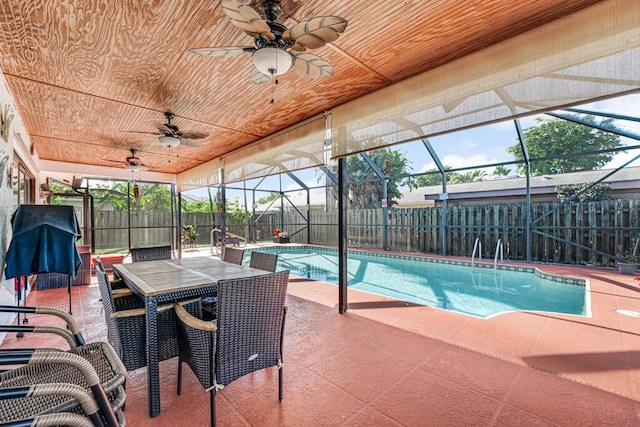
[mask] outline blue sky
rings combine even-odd
[[[514,158],[507,152],[507,148],[517,143],[515,128],[512,120],[435,137],[429,139],[444,165],[457,168],[510,161]],[[640,106],[640,93],[583,105],[578,108],[636,116]],[[420,141],[393,146],[392,148],[406,153],[413,174],[436,168],[434,163]],[[282,190],[300,189],[299,185],[284,174],[281,178],[276,176],[266,178],[259,187],[263,189],[280,189],[279,180],[282,179]],[[296,171],[297,177],[311,187],[322,185],[323,180],[319,183],[315,170]],[[619,153],[606,168],[615,168],[639,153],[637,149],[629,153]],[[615,121],[616,125],[626,130],[640,134],[640,123],[628,121]],[[227,200],[233,200],[237,197],[244,204],[244,196],[242,191],[227,189]],[[535,124],[535,118],[541,116],[532,116],[521,119],[521,126],[525,129]],[[625,138],[621,138],[623,145],[636,145],[640,142]],[[253,203],[250,190],[247,194],[249,207]],[[247,183],[248,188],[252,188],[258,181]],[[256,197],[260,198],[268,193],[258,192]],[[206,195],[206,191],[196,191],[193,193]],[[630,166],[640,166],[640,162],[636,161]],[[515,166],[508,166],[515,175]],[[493,167],[486,171],[490,176]]]

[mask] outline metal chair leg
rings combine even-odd
[[[178,363],[177,383],[177,395],[181,395],[182,387],[182,362],[179,358]]]

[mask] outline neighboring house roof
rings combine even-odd
[[[189,203],[194,202],[208,202],[209,198],[208,197],[195,195],[194,194],[182,193],[181,197]]]
[[[476,199],[521,196],[526,196],[526,177],[515,177],[467,183],[453,184],[447,184],[448,200]],[[595,170],[554,175],[534,176],[530,177],[530,195],[550,195],[556,193],[555,186],[563,185],[596,182],[613,170]],[[398,203],[399,207],[427,206],[432,205],[434,200],[440,200],[442,185],[436,185],[405,191]],[[606,179],[605,183],[609,184],[614,192],[627,192],[640,191],[640,167],[622,169]]]

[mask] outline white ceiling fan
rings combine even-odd
[[[130,148],[131,156],[127,157],[124,161],[116,160],[109,160],[107,161],[124,164],[124,168],[128,170],[135,171],[139,171],[151,169],[158,169],[160,166],[153,166],[143,163],[141,159],[137,155],[138,149]]]
[[[264,18],[248,4],[252,2],[248,0],[221,0],[222,9],[232,23],[254,39],[255,47],[251,46],[207,47],[191,49],[191,52],[208,56],[236,56],[251,52],[254,65],[250,79],[254,83],[263,83],[278,75],[288,72],[292,67],[300,74],[315,78],[332,77],[334,70],[330,63],[321,58],[305,51],[318,48],[334,41],[343,33],[347,25],[347,20],[338,16],[320,16],[299,23],[288,29],[283,24],[276,22],[282,11],[279,0],[266,0],[262,2]]]
[[[158,135],[158,138],[153,141],[151,145],[163,145],[169,147],[175,147],[179,145],[194,147],[199,147],[202,145],[195,139],[201,139],[209,136],[209,132],[199,131],[183,131],[171,122],[175,117],[174,113],[168,111],[164,113],[167,120],[167,123],[161,123],[157,121],[153,121],[152,124],[157,130],[157,132],[133,131],[128,132],[141,133]]]

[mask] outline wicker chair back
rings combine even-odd
[[[237,249],[230,247],[225,247],[224,252],[222,258],[223,261],[228,262],[239,265],[242,264],[243,259],[244,255],[244,249]]]
[[[172,259],[172,254],[171,245],[165,246],[147,247],[131,248],[132,262],[136,262],[157,260]]]
[[[269,253],[256,251],[251,251],[250,266],[251,267],[271,272],[275,272],[277,267],[278,254]]]
[[[188,315],[185,311],[177,307],[179,346],[178,395],[181,391],[182,377],[182,362],[186,362],[197,377],[203,387],[210,389],[211,424],[215,426],[215,394],[218,389],[247,374],[265,368],[275,366],[279,366],[279,398],[282,399],[282,343],[286,310],[285,303],[289,271],[274,273],[240,279],[222,280],[218,282],[217,322],[206,322]]]
[[[147,365],[146,350],[147,345],[146,334],[146,313],[144,307],[144,301],[135,294],[114,298],[113,290],[108,280],[107,273],[96,267],[96,272],[104,310],[108,341],[113,347],[121,359],[128,371],[136,370]],[[158,348],[160,361],[178,356],[178,348],[175,313],[172,304],[166,304],[158,307]],[[201,314],[201,303],[199,299],[187,301],[183,303],[188,311],[195,314]]]

